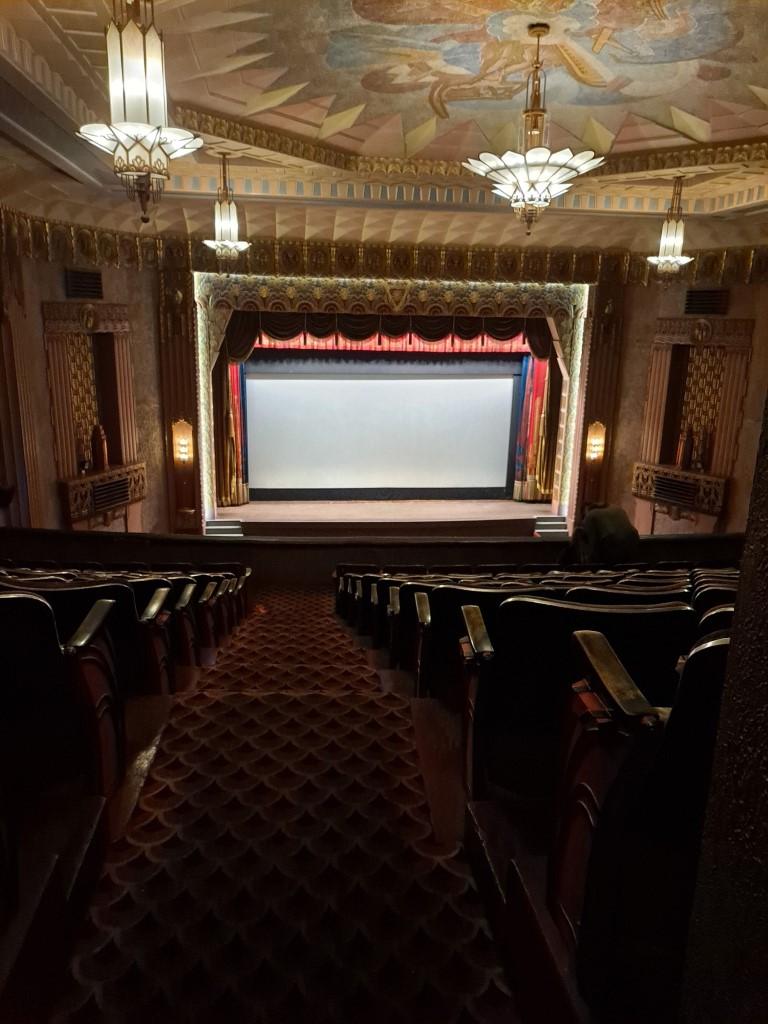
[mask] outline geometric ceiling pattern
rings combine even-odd
[[[472,244],[621,246],[641,251],[654,250],[674,175],[683,174],[688,245],[764,244],[768,225],[768,51],[763,45],[768,0],[296,0],[155,0],[156,22],[164,34],[169,105],[179,123],[202,133],[207,147],[193,157],[174,161],[164,199],[154,212],[152,230],[207,232],[220,152],[228,152],[244,229],[253,236]],[[129,229],[137,219],[103,157],[74,138],[73,127],[108,114],[104,27],[112,14],[112,0],[5,0],[0,9],[0,75],[48,120],[49,132],[35,126],[36,147],[25,140],[25,121],[0,92],[0,178],[4,202],[47,216]],[[461,168],[460,161],[481,151],[517,148],[520,117],[533,50],[526,25],[544,19],[552,28],[542,45],[552,148],[593,149],[608,156],[605,166],[576,183],[527,239],[504,203],[497,203],[484,182]]]
[[[534,46],[526,31],[530,21],[546,19],[552,28],[542,45],[553,147],[586,145],[602,153],[758,136],[768,133],[768,53],[764,45],[766,0],[354,0],[323,2],[162,0],[155,5],[167,39],[169,73],[176,102],[217,110],[246,121],[327,142],[354,153],[456,160],[474,152],[514,148]]]

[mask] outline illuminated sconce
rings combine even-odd
[[[174,463],[180,468],[189,468],[192,463],[194,454],[193,433],[192,425],[187,420],[177,420],[172,425],[172,439]]]
[[[592,464],[602,461],[605,452],[606,434],[606,427],[602,422],[596,421],[589,425],[586,442],[586,449],[585,456],[587,461]]]

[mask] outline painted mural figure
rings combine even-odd
[[[667,96],[683,88],[692,77],[724,78],[730,71],[718,54],[739,40],[724,4],[686,0],[471,0],[351,0],[351,9],[358,22],[354,27],[331,31],[325,60],[331,69],[361,70],[360,85],[367,92],[395,94],[422,93],[437,116],[446,119],[451,104],[469,105],[474,111],[488,101],[510,100],[523,91],[532,56],[526,26],[535,19],[550,21],[552,30],[542,50],[554,100],[560,88],[570,104],[611,104],[633,99]]]

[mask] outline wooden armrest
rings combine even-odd
[[[414,596],[415,604],[419,625],[422,627],[428,627],[431,623],[431,612],[428,594],[423,592],[417,592]]]
[[[212,597],[216,588],[216,583],[212,580],[205,588],[199,599],[199,603],[207,603]]]
[[[608,641],[603,634],[589,629],[574,632],[574,640],[586,663],[588,681],[606,693],[620,710],[628,716],[654,715],[654,710],[627,672]]]
[[[195,589],[195,583],[189,583],[184,588],[175,606],[176,610],[182,610],[188,606]]]
[[[393,615],[398,615],[400,611],[399,587],[391,586],[389,589],[389,599],[388,614]]]
[[[96,601],[86,616],[72,635],[65,646],[65,650],[72,651],[82,648],[88,645],[97,631],[102,625],[116,601],[109,599],[101,599]]]
[[[247,577],[244,573],[236,582],[235,592],[238,593],[241,591],[247,580]]]
[[[492,658],[495,652],[487,631],[481,610],[478,606],[462,606],[462,613],[467,630],[469,642],[475,657],[486,660]]]
[[[161,587],[156,589],[153,595],[139,619],[143,622],[149,622],[154,620],[160,611],[167,596],[170,592],[170,587]]]
[[[355,581],[355,590],[354,594],[355,600],[362,600],[363,594],[363,587],[361,578]]]
[[[225,578],[220,581],[220,582],[215,594],[215,598],[217,599],[221,597],[228,591],[229,587],[229,580]]]
[[[233,578],[229,581],[227,589],[229,593],[233,593],[237,590],[237,579]]]

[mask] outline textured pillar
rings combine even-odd
[[[725,358],[719,408],[709,472],[717,476],[730,477],[733,469],[737,453],[738,439],[742,424],[744,397],[748,382],[749,350],[736,349],[725,353]]]
[[[64,479],[75,477],[78,472],[78,461],[76,435],[72,405],[72,387],[69,352],[70,334],[51,334],[46,336],[47,371],[51,403],[55,458],[58,477]]]
[[[119,416],[119,429],[123,463],[130,464],[138,461],[138,433],[136,419],[132,360],[131,353],[131,339],[129,334],[121,332],[113,334],[115,373],[115,384]]]
[[[753,486],[730,658],[717,741],[689,943],[683,1019],[686,1024],[763,1024],[768,1018],[768,783],[768,601],[768,410],[766,406]]]
[[[581,407],[578,458],[578,478],[574,493],[574,514],[577,520],[585,502],[604,501],[616,414],[618,382],[621,362],[623,291],[621,284],[603,283],[598,286],[593,298],[591,331],[585,333],[585,343],[582,355],[581,380]],[[600,421],[606,429],[603,459],[590,463],[586,459],[586,441],[589,424]]]
[[[198,438],[198,384],[196,313],[194,294],[194,278],[190,270],[160,271],[160,369],[166,445],[166,460],[169,500],[169,519],[172,529],[179,532],[201,533],[203,520],[199,477],[200,453],[195,443],[192,468],[195,484],[191,490],[185,486],[186,476],[180,477],[174,463],[172,437],[172,423],[183,420],[192,425],[194,438]]]
[[[640,461],[658,463],[661,445],[672,351],[669,346],[653,346],[651,353],[648,386],[641,442]]]

